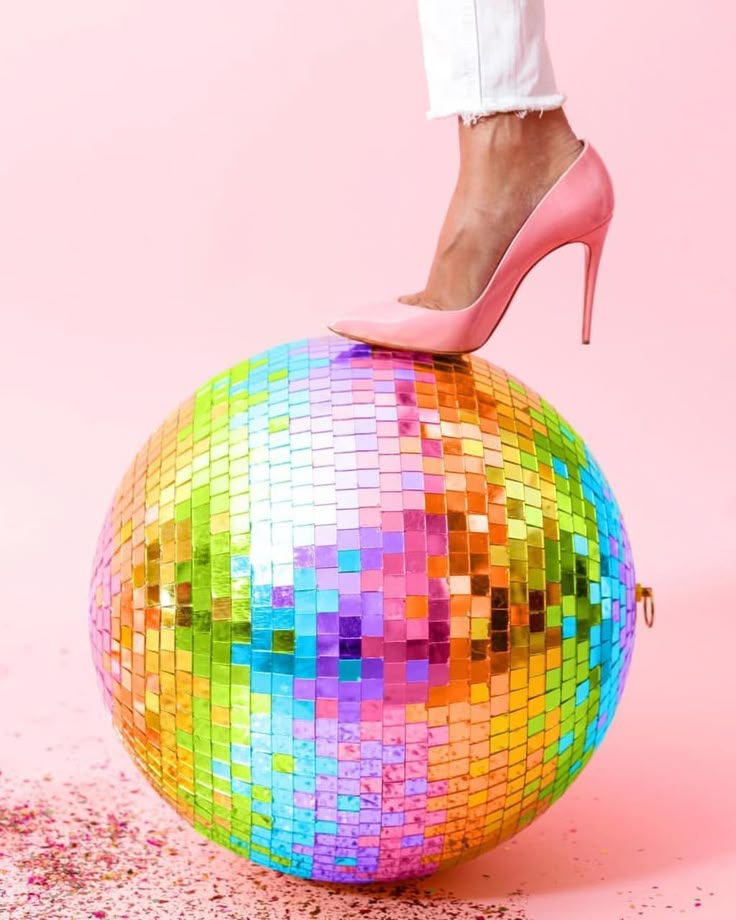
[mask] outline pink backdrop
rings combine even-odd
[[[94,542],[113,488],[140,443],[178,401],[215,372],[287,338],[320,335],[335,310],[420,288],[456,174],[455,120],[429,121],[415,2],[193,2],[189,0],[28,0],[0,4],[0,397],[2,413],[0,528],[3,578],[0,614],[0,766],[9,791],[48,772],[51,783],[97,783],[96,765],[106,759],[136,782],[97,702],[86,640],[86,590]],[[549,40],[571,123],[605,156],[616,185],[617,208],[602,265],[590,347],[579,345],[583,248],[566,246],[530,274],[499,331],[481,353],[541,391],[585,437],[616,491],[632,538],[639,579],[657,590],[658,627],[639,634],[628,690],[603,748],[567,796],[513,844],[434,881],[457,898],[497,902],[522,885],[532,920],[674,915],[732,918],[736,747],[733,735],[733,576],[736,491],[733,484],[734,338],[732,83],[734,5],[676,0],[607,4],[556,0],[547,11]],[[138,802],[152,814],[163,807],[143,788]],[[236,860],[228,871],[248,873]]]

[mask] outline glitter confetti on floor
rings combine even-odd
[[[329,920],[349,914],[363,918],[447,918],[451,920],[527,920],[524,892],[511,892],[505,904],[481,904],[459,899],[426,880],[417,884],[381,885],[360,889],[303,882],[251,865],[196,835],[168,809],[161,809],[156,825],[145,819],[139,806],[140,787],[124,773],[113,774],[106,764],[96,784],[54,783],[53,777],[16,784],[0,775],[0,861],[0,890],[5,892],[3,907],[10,917],[68,918],[73,917],[113,918],[218,916],[251,920],[291,920],[313,917]]]

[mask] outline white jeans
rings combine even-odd
[[[545,17],[544,0],[418,0],[423,49],[430,105],[426,115],[428,119],[459,115],[465,124],[472,124],[483,115],[513,111],[522,118],[529,111],[542,111],[562,106],[566,97],[558,92],[545,36]]]

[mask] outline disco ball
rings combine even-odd
[[[202,834],[259,864],[294,875],[338,883],[421,877],[475,856],[508,838],[548,808],[579,774],[608,730],[622,691],[633,651],[637,586],[627,533],[612,491],[585,443],[548,403],[505,371],[478,357],[393,351],[327,336],[281,344],[216,376],[179,406],[139,451],[114,496],[97,544],[90,595],[89,627],[97,675],[116,730],[142,772],[159,793]]]

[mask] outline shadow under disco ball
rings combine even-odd
[[[314,879],[359,883],[426,875],[488,850],[529,823],[563,793],[593,754],[611,723],[629,668],[634,639],[637,587],[627,534],[612,491],[583,441],[546,401],[510,375],[478,357],[389,351],[329,336],[279,345],[213,378],[174,411],[137,454],[116,492],[97,545],[90,595],[90,633],[96,670],[116,730],[143,773],[160,794],[202,834],[266,867]]]

